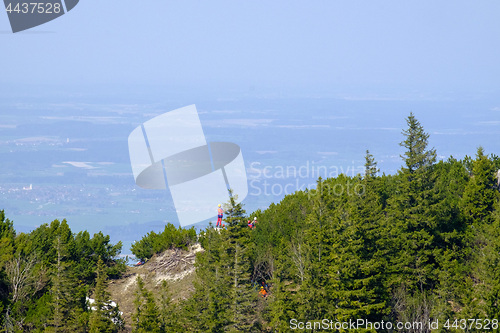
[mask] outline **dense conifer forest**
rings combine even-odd
[[[386,175],[377,168],[376,157],[366,151],[365,174],[318,179],[316,188],[297,192],[263,210],[247,214],[235,194],[225,206],[225,229],[208,228],[200,233],[168,225],[162,233],[150,233],[133,245],[132,251],[138,258],[145,259],[170,248],[185,248],[199,241],[203,249],[196,257],[196,276],[192,294],[181,301],[172,302],[172,292],[167,281],[161,283],[160,292],[149,290],[138,277],[131,326],[133,332],[286,332],[302,330],[310,332],[324,330],[339,331],[392,331],[386,328],[363,327],[334,329],[334,323],[347,323],[360,320],[373,323],[423,323],[423,326],[391,330],[405,332],[452,331],[463,332],[497,331],[500,312],[500,196],[497,172],[500,168],[500,158],[479,147],[473,156],[458,160],[453,157],[438,161],[436,152],[428,143],[429,136],[414,115],[410,114],[402,134],[402,166],[395,175]],[[122,243],[114,245],[101,233],[91,236],[86,232],[72,233],[66,221],[44,224],[28,234],[15,232],[13,224],[2,211],[0,215],[0,294],[1,326],[4,332],[118,332],[126,327],[118,306],[111,306],[107,286],[109,280],[120,278],[126,269],[124,259],[118,259]],[[256,217],[258,221],[255,228],[248,228],[247,221]],[[439,327],[428,327],[429,322],[439,322]]]

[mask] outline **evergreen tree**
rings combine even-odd
[[[487,318],[500,318],[500,202],[497,200],[494,204],[496,208],[493,214],[493,223],[484,227],[486,243],[479,260],[478,270],[481,280],[485,282],[479,285],[477,298],[484,300],[484,313]]]
[[[66,332],[65,324],[68,318],[69,310],[69,305],[71,301],[71,282],[68,276],[69,271],[68,270],[70,263],[65,260],[67,253],[67,249],[66,245],[61,238],[61,236],[57,236],[54,243],[57,256],[55,266],[55,271],[52,280],[52,288],[51,292],[52,294],[53,318],[51,322],[51,327],[50,332]]]
[[[473,163],[472,172],[472,176],[467,185],[463,194],[462,210],[468,218],[470,223],[479,223],[491,216],[493,206],[498,195],[498,192],[496,188],[495,169],[493,162],[485,155],[482,147],[479,147],[476,155],[476,159]]]
[[[449,319],[454,308],[451,304],[459,304],[462,297],[471,291],[468,283],[464,280],[464,276],[470,275],[467,259],[471,254],[471,249],[467,236],[467,226],[463,215],[460,209],[460,203],[464,189],[469,179],[469,175],[464,163],[451,157],[446,161],[440,161],[436,166],[435,170],[437,174],[435,188],[439,201],[432,208],[432,214],[439,216],[442,221],[440,231],[436,236],[440,248],[435,249],[437,265],[437,284],[434,290],[436,305],[436,315],[440,315],[443,320]],[[472,304],[470,298],[467,303]]]
[[[296,316],[302,318],[308,318],[312,320],[320,320],[331,315],[333,310],[337,305],[337,294],[327,287],[329,281],[325,277],[329,276],[336,244],[338,244],[338,224],[337,217],[343,215],[345,194],[338,195],[334,194],[337,189],[345,189],[345,176],[341,175],[336,179],[323,180],[320,176],[315,190],[311,191],[312,203],[312,208],[306,219],[307,228],[305,232],[306,243],[305,254],[309,260],[305,266],[304,280],[297,291],[295,299],[294,310]]]
[[[13,223],[8,219],[5,216],[4,210],[0,210],[0,313],[4,313],[4,309],[8,308],[9,298],[9,286],[8,279],[4,271],[4,265],[10,260],[14,257],[14,244],[15,232],[13,227]],[[8,320],[9,321],[3,324],[10,325],[10,309],[5,315],[0,317],[0,324],[2,323],[2,319],[7,317]]]
[[[136,297],[134,303],[136,310],[132,317],[133,323],[133,332],[140,333],[161,333],[161,322],[155,299],[152,293],[145,288],[144,282],[140,276],[138,276],[136,281],[137,285]]]
[[[160,287],[158,298],[158,307],[160,316],[161,326],[161,332],[182,332],[183,330],[179,324],[180,318],[176,314],[174,310],[174,305],[172,302],[171,294],[169,288],[167,280],[163,280]]]
[[[13,258],[14,249],[13,247],[14,243],[14,239],[16,235],[13,225],[13,222],[6,218],[3,210],[0,210],[0,268],[3,268],[4,264],[9,260]]]
[[[374,158],[372,154],[367,150],[366,149],[365,162],[365,179],[372,179],[376,177],[379,171],[377,167],[377,163]]]
[[[343,321],[354,320],[358,318],[363,318],[371,320],[381,320],[386,313],[388,296],[385,286],[385,253],[381,244],[382,232],[380,222],[383,216],[381,201],[376,190],[377,186],[374,176],[376,169],[376,164],[373,158],[367,153],[367,169],[372,172],[367,172],[364,178],[339,176],[336,181],[337,185],[341,185],[345,191],[333,193],[334,203],[329,205],[324,213],[328,218],[324,221],[330,221],[321,226],[325,233],[325,244],[324,258],[320,265],[327,274],[319,274],[318,284],[327,282],[323,288],[326,292],[326,296],[321,297],[327,300],[326,304],[328,316]],[[347,192],[349,187],[358,189],[355,191]],[[316,313],[316,319],[321,319]]]
[[[492,160],[485,156],[483,148],[479,146],[475,159],[472,164],[472,175],[464,189],[461,205],[462,210],[469,224],[468,235],[469,239],[467,255],[469,271],[464,272],[471,276],[469,284],[470,289],[464,292],[459,299],[470,316],[496,318],[500,313],[498,309],[500,302],[500,234],[499,195],[496,185],[495,172],[496,168]],[[468,302],[471,298],[475,302]]]
[[[227,312],[229,300],[228,290],[230,282],[228,278],[227,269],[222,263],[225,259],[226,254],[223,242],[227,238],[227,234],[225,230],[220,232],[212,228],[207,228],[200,236],[200,242],[204,250],[203,252],[197,254],[197,258],[195,264],[197,274],[194,283],[195,291],[187,306],[187,313],[190,329],[194,332],[221,332],[228,322]]]
[[[349,199],[349,218],[346,223],[343,241],[350,257],[346,261],[351,278],[343,287],[346,292],[343,298],[348,305],[347,313],[350,318],[364,318],[372,320],[381,320],[388,312],[388,296],[386,282],[387,258],[386,241],[381,222],[384,218],[382,200],[379,190],[379,182],[376,176],[378,172],[377,163],[371,154],[367,151],[365,167],[366,171],[363,181],[358,183],[364,188],[359,195],[352,195]]]
[[[400,143],[406,150],[402,157],[405,164],[399,172],[398,177],[397,194],[390,199],[388,210],[388,218],[385,225],[385,232],[388,236],[389,246],[391,251],[392,285],[403,284],[408,292],[430,288],[436,280],[435,273],[435,257],[434,248],[437,243],[436,235],[439,231],[440,226],[436,216],[431,213],[432,206],[436,204],[436,199],[434,189],[435,175],[432,167],[436,159],[436,153],[434,149],[428,149],[428,140],[429,136],[412,113],[406,120],[408,128],[402,132],[406,139]]]
[[[253,332],[253,328],[255,316],[255,311],[256,295],[255,291],[252,287],[250,276],[250,269],[249,260],[245,253],[246,249],[236,243],[233,251],[231,277],[232,281],[231,286],[231,298],[232,300],[229,311],[232,323],[227,331],[230,332]]]
[[[251,243],[251,231],[247,226],[244,210],[241,203],[237,203],[237,197],[231,193],[229,202],[224,205],[227,230],[215,230],[209,227],[199,239],[205,251],[197,256],[196,266],[198,279],[195,284],[196,291],[193,297],[193,302],[190,306],[195,313],[199,314],[197,323],[193,325],[193,330],[203,332],[252,332],[255,328],[256,320],[255,307],[257,291],[252,288],[250,259],[249,254]]]
[[[425,175],[430,167],[436,162],[436,153],[435,149],[428,149],[428,142],[429,134],[425,132],[423,127],[413,114],[411,112],[409,116],[406,120],[408,128],[401,133],[405,136],[405,140],[399,144],[406,149],[405,153],[401,156],[405,163],[405,167],[401,170],[410,178],[410,183],[416,181],[415,185],[419,185],[421,186],[425,184],[425,179],[422,179],[421,175]]]
[[[229,233],[229,238],[232,245],[236,242],[243,243],[247,243],[249,240],[249,235],[250,235],[246,221],[245,216],[246,213],[241,203],[237,201],[239,196],[233,194],[232,190],[229,190],[229,201],[223,205],[225,211],[225,215],[224,220],[226,222]]]
[[[285,286],[279,273],[277,273],[277,276],[271,280],[272,286],[272,295],[268,297],[269,305],[269,311],[266,315],[269,325],[275,333],[284,333],[290,331],[289,319],[294,317],[292,296]]]
[[[223,277],[220,281],[225,285],[219,289],[228,297],[227,302],[223,305],[225,309],[227,320],[224,324],[224,331],[233,332],[251,332],[255,319],[255,314],[254,310],[256,299],[256,294],[252,286],[249,254],[251,243],[251,231],[248,227],[246,222],[245,211],[241,203],[237,202],[237,196],[230,191],[230,200],[224,205],[226,214],[225,221],[228,226],[227,232],[223,232],[221,239],[222,251],[220,257],[220,261]]]
[[[106,289],[107,289],[107,280],[106,267],[100,257],[97,263],[96,275],[97,275],[95,288],[94,291],[94,302],[91,306],[92,311],[90,316],[89,325],[89,329],[90,333],[118,332],[119,329],[122,323],[118,309],[110,304],[110,296]]]

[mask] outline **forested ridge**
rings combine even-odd
[[[485,329],[474,326],[444,328],[445,320],[466,319],[500,319],[500,196],[497,172],[500,168],[500,158],[479,147],[474,157],[467,156],[460,161],[452,157],[438,161],[436,152],[428,143],[429,136],[414,115],[410,114],[402,134],[402,168],[394,175],[381,174],[377,167],[376,158],[366,150],[364,175],[318,179],[316,188],[297,192],[263,210],[247,214],[235,195],[224,205],[226,229],[217,230],[212,226],[196,235],[193,229],[186,230],[168,225],[162,233],[150,233],[133,245],[132,252],[143,260],[172,247],[186,247],[198,241],[205,250],[196,254],[196,276],[192,293],[183,300],[173,302],[168,282],[162,282],[157,290],[149,290],[139,277],[137,281],[131,327],[134,332],[291,332],[294,322],[314,322],[326,319],[337,322],[362,319],[372,322],[441,322],[438,331],[474,332],[498,331],[498,325]],[[107,306],[106,282],[113,278],[119,278],[125,269],[123,262],[116,259],[122,244],[111,245],[107,236],[98,233],[91,239],[87,232],[71,233],[65,221],[43,225],[29,234],[16,234],[12,223],[1,212],[0,230],[2,326],[5,332],[116,332],[124,328],[118,308]],[[254,229],[248,228],[247,221],[256,217],[258,221]],[[85,297],[93,297],[97,305],[90,309]],[[257,292],[262,285],[267,292],[267,298]],[[431,330],[425,326],[421,329],[405,329],[406,332]]]

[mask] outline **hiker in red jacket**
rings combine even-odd
[[[216,227],[222,227],[223,210],[221,207],[221,204],[219,204],[218,207],[218,218],[217,222]]]

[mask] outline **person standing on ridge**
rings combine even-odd
[[[216,227],[222,227],[223,210],[221,207],[221,204],[219,204],[218,207],[218,218],[217,222]]]

